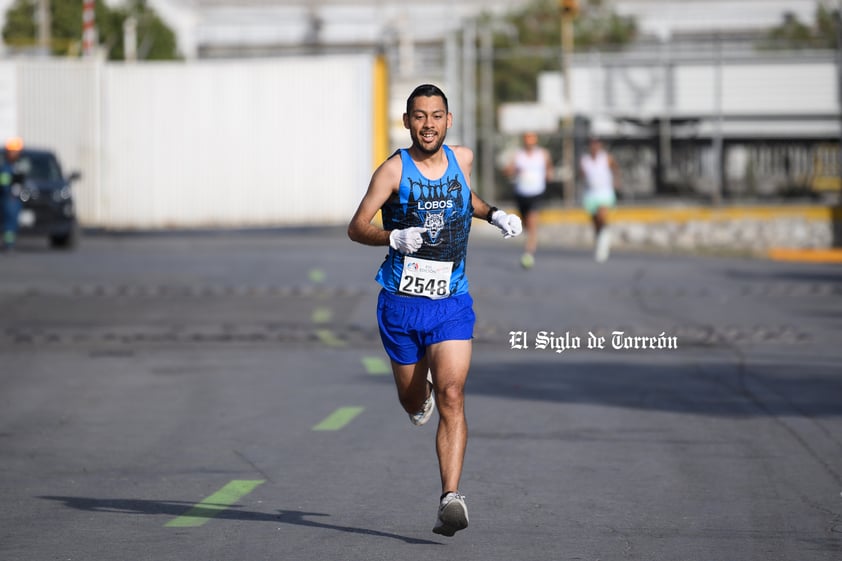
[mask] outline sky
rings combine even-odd
[[[837,5],[836,0],[613,0],[616,10],[623,15],[635,15],[641,32],[668,38],[671,32],[679,31],[720,29],[724,30],[774,26],[782,21],[784,12],[789,11],[795,13],[802,22],[812,22],[818,2],[823,1],[833,6]],[[436,4],[451,7],[455,14],[472,6],[513,6],[525,3],[529,0],[422,0],[415,2],[407,0],[242,0],[148,0],[149,4],[158,11],[159,15],[181,36],[180,40],[190,40],[199,33],[195,25],[202,20],[191,8],[197,6],[233,8],[245,4],[257,5],[263,20],[259,22],[264,26],[271,23],[266,17],[282,13],[271,9],[281,7],[304,9],[313,6],[341,6],[343,10],[355,6],[396,9],[403,6],[429,6]],[[5,12],[14,0],[0,0],[0,17],[4,16]],[[105,0],[109,4],[118,4],[125,0]],[[209,18],[213,25],[217,25],[218,18]]]

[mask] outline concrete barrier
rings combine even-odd
[[[833,249],[841,243],[842,208],[816,205],[700,207],[687,206],[619,207],[608,212],[614,248],[632,248],[674,251],[709,251],[793,259],[799,251],[812,250],[819,261],[833,260],[842,255],[842,250]],[[595,240],[589,217],[582,209],[555,208],[547,207],[540,212],[541,225],[539,239],[542,244],[590,248]]]

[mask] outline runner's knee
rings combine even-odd
[[[448,384],[436,389],[436,398],[440,412],[444,414],[447,412],[458,412],[462,410],[464,405],[464,387],[460,384]]]

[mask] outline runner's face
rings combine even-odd
[[[413,100],[412,108],[409,114],[404,115],[404,125],[409,130],[413,145],[424,154],[435,154],[441,147],[445,140],[447,129],[451,126],[452,116],[446,110],[443,99],[439,96],[428,97],[420,96]]]
[[[523,143],[526,148],[532,148],[538,145],[538,138],[536,134],[532,133],[526,133],[523,137]]]

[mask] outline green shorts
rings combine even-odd
[[[605,207],[610,208],[615,206],[616,202],[616,195],[613,193],[610,194],[592,195],[585,195],[583,199],[583,204],[584,208],[590,215],[594,215],[600,207]]]

